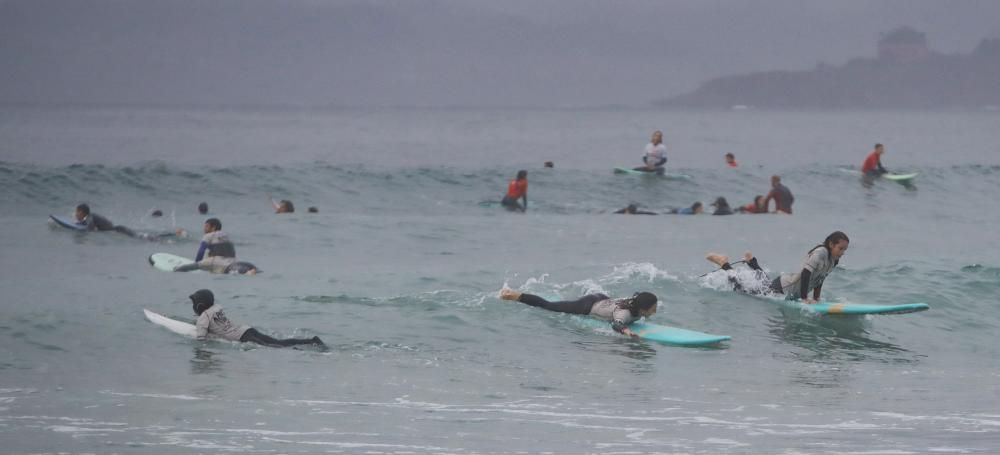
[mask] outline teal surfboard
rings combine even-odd
[[[646,171],[641,171],[630,168],[616,167],[612,169],[615,174],[637,175],[644,176],[654,176],[672,179],[683,179],[681,180],[691,179],[691,176],[686,174],[661,171],[648,172]]]
[[[70,218],[53,215],[49,215],[50,219],[57,225],[69,229],[82,232],[87,230],[86,226],[76,223],[76,221]]]
[[[796,308],[806,311],[826,315],[878,315],[901,314],[911,313],[925,311],[931,308],[925,303],[915,303],[888,305],[845,303],[819,302],[815,304],[805,304],[797,301],[785,300],[780,301],[784,306]]]
[[[730,340],[731,336],[723,335],[717,335],[679,328],[643,322],[634,322],[628,327],[642,339],[680,346],[703,346],[715,344]],[[587,317],[577,316],[576,319],[585,325],[590,327],[610,329],[610,322]]]

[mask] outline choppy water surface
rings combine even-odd
[[[835,113],[595,111],[217,111],[6,108],[0,111],[0,251],[0,438],[9,453],[384,453],[389,454],[580,453],[992,453],[1000,439],[996,297],[1000,287],[996,193],[1000,189],[999,116],[986,113]],[[824,296],[845,303],[929,303],[930,312],[869,318],[821,318],[718,289],[703,255],[712,250],[736,257],[751,249],[771,273],[796,270],[807,251],[833,230],[843,230],[853,239],[849,251],[824,287]],[[590,328],[567,317],[495,298],[504,283],[546,296],[571,298],[594,290],[620,296],[646,289],[662,297],[654,322],[733,336],[732,342],[709,348],[681,348],[622,338],[609,330]],[[164,273],[147,266],[147,255],[158,251],[193,256],[197,238],[154,243],[111,234],[75,234],[46,224],[48,213],[66,215],[82,201],[118,223],[154,232],[179,227],[198,232],[204,219],[193,207],[205,200],[237,243],[238,255],[265,270],[257,277]],[[283,350],[184,339],[144,321],[142,307],[180,318],[193,318],[186,295],[210,287],[231,318],[277,336],[321,336],[330,350]],[[796,194],[795,216],[618,216],[609,213],[633,201],[654,212],[725,196],[735,207],[764,192],[776,172]],[[671,180],[613,175],[610,167],[634,164],[653,128],[665,129],[671,165],[693,179]],[[867,189],[843,167],[857,166],[875,141],[887,143],[886,167],[920,174],[913,189],[882,181]],[[510,214],[493,205],[518,169],[529,170],[529,213]],[[295,201],[297,214],[272,215],[268,195]],[[723,168],[722,153],[735,152],[741,168]]]

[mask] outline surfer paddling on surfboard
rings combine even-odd
[[[755,257],[749,252],[745,253],[744,262],[755,273],[748,275],[732,273],[732,267],[727,256],[713,253],[708,254],[706,259],[714,263],[729,274],[729,281],[735,291],[755,295],[785,295],[787,300],[798,300],[802,303],[812,304],[820,300],[821,290],[826,277],[831,273],[847,250],[849,245],[849,239],[846,234],[840,231],[835,231],[826,238],[823,243],[814,247],[809,251],[800,271],[796,273],[785,273],[772,281],[759,265]],[[812,290],[812,298],[808,297]]]
[[[205,221],[203,228],[205,234],[199,246],[194,263],[181,265],[174,268],[174,272],[187,272],[201,269],[214,273],[221,273],[256,274],[258,270],[253,264],[246,262],[240,262],[236,261],[235,247],[229,239],[228,235],[221,230],[222,226],[221,221],[216,218],[211,218]]]
[[[649,317],[656,313],[658,299],[654,294],[647,292],[639,292],[628,298],[612,299],[603,293],[589,294],[572,301],[561,301],[551,302],[541,297],[507,288],[500,290],[500,299],[516,301],[555,312],[586,315],[611,322],[612,329],[627,336],[638,336],[627,327],[632,323],[643,317]]]
[[[156,239],[173,236],[184,237],[186,234],[183,229],[178,229],[174,232],[158,234],[138,233],[127,227],[113,224],[110,220],[96,213],[92,213],[88,204],[83,203],[76,206],[74,217],[77,225],[89,231],[111,231],[121,233],[131,237],[147,239]]]
[[[309,345],[326,346],[317,335],[308,339],[277,339],[261,333],[252,327],[243,325],[235,325],[226,317],[221,306],[214,303],[214,295],[210,290],[202,289],[190,295],[193,310],[198,317],[195,325],[197,338],[204,339],[210,335],[232,341],[251,342],[272,347],[284,347],[300,345]]]

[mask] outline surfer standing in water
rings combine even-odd
[[[235,247],[226,233],[221,230],[222,225],[220,220],[216,218],[206,220],[203,227],[204,235],[198,249],[194,263],[181,265],[174,268],[174,272],[187,272],[201,269],[214,273],[233,273],[254,275],[259,271],[252,263],[236,261]]]
[[[763,203],[765,214],[769,209],[770,202],[773,198],[775,202],[775,213],[779,213],[792,214],[792,205],[794,201],[794,197],[789,189],[781,183],[781,178],[777,175],[773,175],[771,178],[772,189],[766,197]]]
[[[501,205],[510,211],[516,211],[525,212],[527,207],[527,191],[528,187],[527,174],[527,170],[520,170],[517,174],[515,180],[510,181],[507,192],[501,201]],[[518,201],[519,198],[523,200],[523,207]]]
[[[602,293],[589,294],[572,301],[561,301],[551,302],[541,297],[507,288],[500,290],[500,298],[504,300],[516,301],[555,312],[586,315],[611,322],[612,329],[619,333],[629,336],[638,336],[627,327],[642,317],[649,317],[656,313],[658,300],[654,294],[647,292],[639,292],[628,298],[613,299]]]
[[[200,289],[189,296],[194,313],[198,316],[196,323],[196,334],[199,339],[204,339],[211,335],[231,341],[250,342],[272,347],[284,347],[300,345],[309,345],[326,346],[318,336],[307,339],[277,339],[261,333],[252,327],[243,325],[239,326],[232,323],[225,315],[221,306],[214,304],[214,295],[209,289]]]
[[[664,173],[663,165],[667,162],[666,150],[665,145],[662,143],[663,131],[657,130],[653,132],[650,143],[645,146],[645,153],[642,158],[645,165],[641,167],[634,168],[636,171]]]
[[[748,251],[744,256],[744,261],[753,272],[751,276],[742,275],[730,272],[733,270],[727,256],[709,252],[706,259],[719,266],[721,270],[726,271],[734,291],[755,295],[785,295],[787,300],[798,300],[802,303],[813,304],[820,300],[822,287],[826,278],[838,264],[840,259],[848,251],[849,239],[846,234],[840,231],[836,231],[827,236],[823,243],[814,247],[809,251],[800,271],[796,273],[785,273],[772,281],[759,265],[756,258]],[[811,290],[812,298],[808,297]]]

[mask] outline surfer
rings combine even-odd
[[[729,167],[734,168],[738,167],[738,165],[735,159],[735,157],[733,153],[726,153],[725,156],[725,161],[728,166]]]
[[[666,151],[665,145],[662,142],[662,131],[657,130],[652,133],[651,142],[645,146],[645,153],[642,158],[644,165],[633,169],[637,171],[650,172],[657,172],[662,173],[664,170],[662,166],[667,162]]]
[[[692,206],[678,209],[673,209],[668,213],[672,214],[689,215],[703,214],[703,204],[699,201],[692,204]]]
[[[789,189],[781,183],[781,178],[777,175],[772,175],[771,180],[772,190],[769,192],[764,201],[764,213],[768,212],[771,199],[775,201],[776,207],[774,213],[779,213],[792,214],[792,205],[794,201],[794,197]]]
[[[232,323],[225,315],[221,306],[214,304],[214,295],[209,289],[200,289],[189,296],[194,313],[198,316],[196,323],[196,334],[199,339],[205,339],[209,334],[231,341],[250,342],[272,347],[285,347],[299,345],[309,345],[326,346],[318,336],[306,339],[277,339],[261,333],[252,327],[243,325],[238,326]]]
[[[200,269],[215,273],[221,273],[256,274],[258,270],[253,264],[246,262],[240,262],[236,261],[235,247],[229,239],[228,235],[221,230],[222,226],[221,221],[216,218],[210,218],[204,222],[203,230],[205,234],[200,243],[194,263],[181,265],[174,268],[174,272],[186,272]]]
[[[85,227],[90,231],[112,231],[121,233],[133,237],[137,237],[137,234],[132,230],[124,226],[116,225],[106,218],[98,214],[91,212],[88,204],[83,203],[78,205],[75,210],[75,216],[76,224]]]
[[[612,213],[617,214],[644,215],[658,215],[654,212],[647,211],[639,210],[637,204],[630,204],[626,207],[618,210]]]
[[[516,211],[525,212],[527,207],[527,193],[528,183],[526,170],[520,170],[517,174],[515,180],[510,181],[507,192],[501,201],[501,205],[510,211]],[[523,200],[523,206],[518,201],[519,198]]]
[[[500,299],[516,301],[555,312],[586,315],[611,322],[613,330],[628,336],[637,336],[627,326],[643,317],[649,317],[656,313],[658,299],[654,294],[647,292],[639,292],[628,298],[613,299],[602,293],[589,294],[572,301],[559,301],[551,302],[541,297],[507,288],[503,288],[500,292]]]
[[[767,213],[767,209],[764,205],[764,201],[765,197],[762,195],[758,195],[754,197],[754,201],[738,208],[739,212],[744,213],[756,214],[759,213]]]
[[[785,295],[788,300],[797,300],[807,304],[815,303],[820,299],[822,286],[826,278],[838,264],[840,259],[848,249],[849,239],[846,234],[840,231],[835,231],[825,238],[823,243],[814,247],[809,251],[800,271],[796,273],[785,273],[772,281],[759,265],[755,257],[748,251],[744,256],[744,263],[754,271],[752,275],[728,273],[733,270],[727,256],[709,252],[706,259],[714,263],[729,274],[729,280],[735,291],[755,295]],[[812,298],[808,297],[812,290]]]
[[[710,205],[716,208],[715,209],[712,215],[731,215],[734,213],[728,204],[728,202],[725,198],[720,196]]]
[[[874,150],[867,156],[862,165],[862,173],[867,178],[873,178],[878,177],[889,172],[883,166],[881,162],[881,156],[884,152],[884,146],[880,142],[874,145]]]
[[[274,209],[276,214],[289,213],[294,213],[294,207],[293,203],[289,200],[285,200],[277,201],[271,198],[272,205]]]

